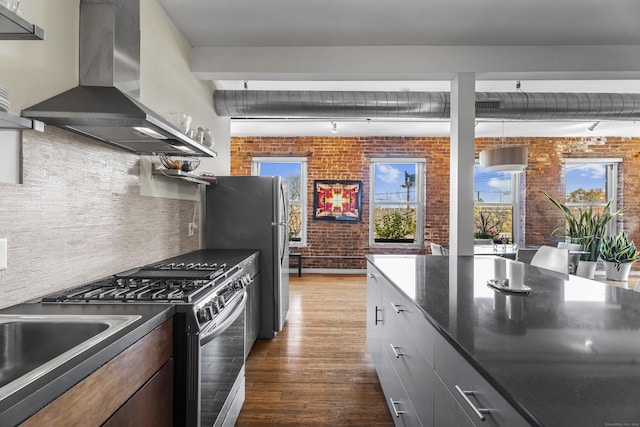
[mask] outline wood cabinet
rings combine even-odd
[[[417,425],[427,427],[462,427],[469,426],[514,427],[529,426],[522,416],[475,370],[426,318],[423,312],[414,302],[391,283],[369,261],[367,269],[367,344],[375,365],[390,411],[397,426]]]
[[[170,319],[158,327],[77,384],[24,422],[21,426],[32,426],[65,427],[70,425],[99,426],[111,419],[118,420],[126,418],[128,413],[135,413],[138,421],[145,419],[156,420],[155,426],[172,425],[173,389],[173,321]]]
[[[114,414],[103,424],[103,427],[169,427],[173,425],[173,394],[167,391],[173,390],[173,359],[170,359],[163,367]]]

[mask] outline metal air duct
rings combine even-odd
[[[217,115],[235,118],[260,119],[279,118],[312,118],[427,119],[450,119],[450,94],[446,92],[375,92],[353,91],[287,91],[219,90],[214,93],[214,105]],[[481,119],[546,121],[595,120],[611,120],[630,121],[640,119],[640,94],[604,93],[537,93],[515,92],[478,92],[476,96],[476,117]]]

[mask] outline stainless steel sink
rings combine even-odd
[[[93,315],[0,315],[0,396],[6,396],[20,389],[46,374],[60,365],[122,329],[141,317],[137,315],[115,315],[111,316]]]

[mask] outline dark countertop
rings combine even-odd
[[[460,257],[405,255],[371,255],[367,257],[383,275],[414,301],[428,319],[455,348],[533,425],[565,427],[582,426],[640,426],[640,405],[637,394],[640,389],[640,293],[574,276],[566,276],[526,265],[524,283],[532,289],[531,296],[510,295],[490,289],[486,284],[493,275],[493,256]]]
[[[64,363],[54,370],[35,380],[27,386],[7,396],[0,396],[0,426],[10,426],[21,422],[42,408],[147,334],[174,315],[175,310],[173,304],[53,304],[25,303],[0,310],[0,314],[23,314],[68,315],[72,314],[89,315],[137,315],[142,316],[131,324]]]

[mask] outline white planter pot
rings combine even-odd
[[[492,245],[493,243],[493,239],[482,239],[474,238],[474,245]]]
[[[618,281],[627,281],[629,276],[630,270],[633,263],[626,263],[620,264],[616,269],[616,264],[613,262],[604,261],[605,271],[607,280]]]
[[[590,279],[593,279],[596,271],[597,263],[596,261],[586,261],[580,260],[578,263],[576,273],[577,276]]]

